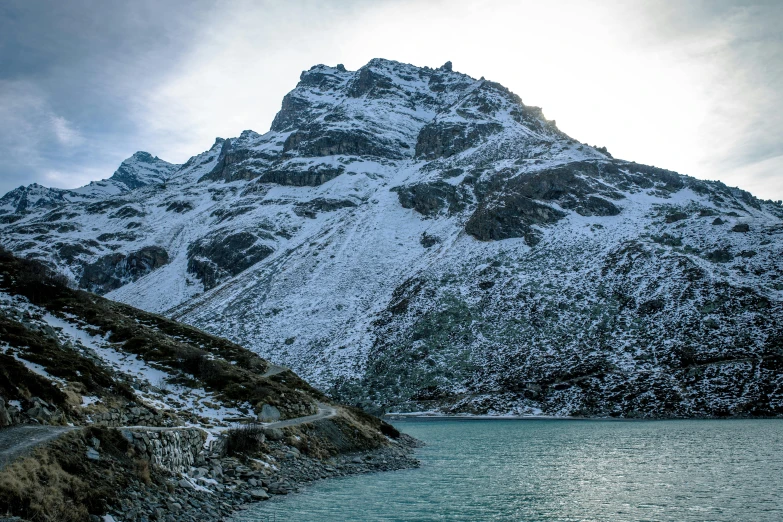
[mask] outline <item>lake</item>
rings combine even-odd
[[[321,481],[303,488],[300,492],[261,503],[234,517],[234,521],[469,521],[494,520],[547,521],[783,521],[783,420],[693,420],[659,421],[522,420],[409,419],[393,422],[397,428],[427,443],[417,453],[423,465],[419,469],[355,476]]]

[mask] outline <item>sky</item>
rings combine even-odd
[[[289,1],[139,0],[128,2],[113,0],[5,0],[0,7],[0,193],[34,182],[53,187],[74,188],[111,175],[121,161],[140,149],[177,164],[209,148],[216,137],[233,137],[248,129],[266,133],[286,93],[295,87],[301,71],[320,63],[358,69],[375,56],[434,68],[452,60],[454,70],[499,82],[520,96],[525,104],[542,107],[547,118],[556,120],[559,128],[579,141],[606,147],[615,156],[742,188],[763,199],[783,200],[783,20],[782,0],[555,0],[539,1],[387,0]]]

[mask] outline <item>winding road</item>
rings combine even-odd
[[[0,471],[14,460],[31,452],[35,447],[55,439],[68,432],[80,428],[76,427],[70,427],[39,425],[23,425],[0,430]]]
[[[337,410],[332,406],[325,403],[318,403],[318,413],[312,415],[291,419],[269,423],[262,423],[261,425],[265,428],[282,428],[300,425],[332,417],[337,414]]]
[[[79,429],[83,427],[69,427],[38,425],[21,425],[0,430],[0,470],[2,470],[13,461],[30,453],[34,448],[51,441],[70,431]],[[300,425],[332,417],[338,413],[336,408],[325,403],[318,403],[318,413],[312,415],[274,422],[261,424],[265,428],[282,428]],[[142,429],[150,431],[168,431],[187,428],[169,427],[128,426],[115,428],[120,430],[125,429]]]

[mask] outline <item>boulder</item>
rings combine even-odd
[[[732,229],[732,232],[735,232],[746,233],[750,231],[750,226],[746,223],[738,223],[740,224],[736,224]]]
[[[264,404],[261,409],[258,419],[261,422],[274,422],[279,421],[281,416],[280,412],[277,408],[273,406],[268,404]]]
[[[282,429],[276,428],[268,428],[263,430],[263,432],[266,438],[272,441],[279,441],[284,439],[285,435]]]
[[[259,501],[268,500],[270,497],[267,492],[262,489],[258,488],[260,489],[251,489],[249,492],[253,500]]]

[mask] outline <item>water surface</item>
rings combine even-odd
[[[238,521],[425,521],[448,520],[469,521],[494,520],[549,521],[783,521],[783,420],[672,421],[454,420],[415,419],[394,422],[399,429],[428,443],[417,453],[422,463],[421,469],[371,474],[321,481],[303,488],[300,492],[256,505],[234,518]]]

